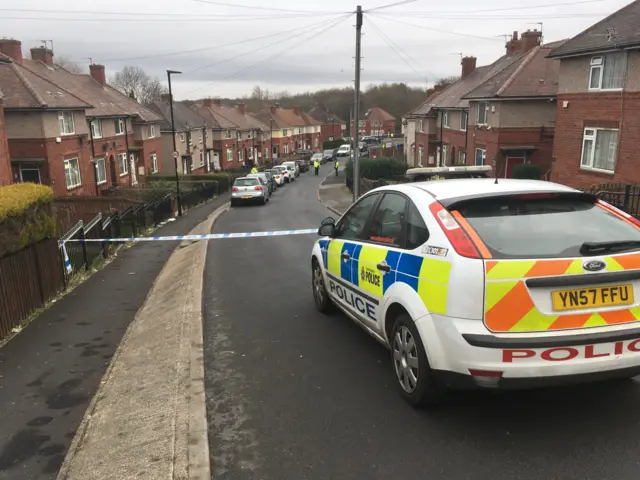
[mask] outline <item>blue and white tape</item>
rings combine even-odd
[[[309,229],[287,230],[276,231],[256,232],[228,233],[220,234],[185,235],[171,236],[139,237],[117,238],[91,239],[71,239],[61,242],[64,249],[64,243],[73,242],[83,242],[87,243],[106,242],[141,242],[164,241],[202,240],[211,240],[237,238],[247,238],[264,237],[281,236],[298,235],[315,234],[319,230],[316,228]]]
[[[70,260],[67,253],[66,247],[64,243],[65,242],[61,242],[61,245],[63,253],[65,268],[68,274],[72,273],[72,268]]]

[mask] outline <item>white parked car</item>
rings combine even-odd
[[[401,395],[413,406],[432,405],[442,401],[449,388],[520,388],[630,377],[640,374],[640,221],[587,193],[551,182],[489,178],[436,180],[382,187],[366,193],[337,221],[324,219],[312,252],[312,274],[314,303],[324,313],[335,305],[391,350],[391,363]]]
[[[342,144],[338,149],[336,153],[336,157],[349,157],[351,154],[351,145],[349,144]]]
[[[284,180],[285,183],[289,183],[295,180],[295,176],[293,171],[290,169],[291,167],[284,166],[282,165],[278,165],[273,168],[277,169],[282,172]]]
[[[258,203],[264,205],[270,200],[270,194],[268,185],[262,177],[257,175],[253,177],[243,177],[235,179],[232,189],[230,203],[233,206],[249,203]]]
[[[269,169],[265,171],[271,173],[276,182],[279,187],[283,185],[284,185],[285,182],[283,173],[279,170],[274,168],[273,169]]]
[[[297,163],[292,161],[286,161],[288,162],[283,162],[282,165],[288,167],[292,167],[294,172],[294,176],[297,177],[299,176],[300,172],[299,167]]]

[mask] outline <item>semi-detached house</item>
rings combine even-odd
[[[640,1],[635,1],[587,29],[552,51],[549,56],[560,63],[560,68],[552,180],[577,188],[587,188],[593,185],[611,182],[640,182],[640,38]]]
[[[324,107],[320,105],[315,105],[306,113],[309,117],[317,122],[321,125],[319,142],[321,147],[324,142],[333,139],[340,139],[346,134],[346,122],[330,112]]]
[[[0,42],[0,88],[5,94],[5,126],[12,166],[12,182],[31,181],[51,185],[56,195],[98,195],[107,189],[136,185],[140,177],[153,173],[161,151],[160,124],[161,117],[107,85],[104,65],[90,65],[90,75],[71,73],[53,63],[53,51],[42,47],[31,49],[31,61],[22,57],[21,41],[3,38]]]
[[[322,127],[322,121],[313,118],[304,112],[299,107],[289,108],[283,108],[277,103],[268,109],[256,114],[257,119],[266,125],[271,133],[271,146],[272,158],[276,159],[280,156],[292,154],[299,149],[319,151],[322,149],[321,135]]]

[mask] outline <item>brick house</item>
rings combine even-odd
[[[171,121],[171,107],[169,94],[163,94],[160,99],[145,106],[163,118],[160,128],[162,144],[163,173],[175,173],[177,165],[179,174],[200,173],[205,173],[215,170],[217,164],[220,169],[219,160],[215,155],[212,129],[220,129],[218,124],[213,125],[191,108],[180,102],[173,102],[173,108],[175,131],[175,150],[180,154],[177,163],[173,157],[174,147],[173,131]]]
[[[427,89],[425,102],[404,115],[402,122],[402,131],[407,164],[410,167],[427,166],[426,162],[428,158],[435,158],[436,154],[437,140],[435,134],[435,117],[429,115],[431,102],[436,93],[444,88],[436,85],[435,87]]]
[[[56,195],[98,195],[109,188],[136,185],[140,177],[148,174],[152,161],[160,155],[161,147],[159,129],[160,117],[107,85],[103,65],[90,65],[90,75],[71,73],[53,63],[53,51],[42,47],[31,49],[32,60],[23,59],[20,41],[4,38],[0,43],[0,87],[5,93],[5,128],[11,160],[13,181],[33,181],[51,185]]]
[[[548,178],[551,169],[556,110],[556,99],[560,62],[546,58],[553,48],[563,43],[563,41],[529,48],[540,38],[539,32],[523,32],[523,42],[519,39],[516,31],[507,46],[507,52],[522,53],[522,57],[487,80],[462,98],[469,101],[466,150],[458,150],[458,162],[478,165],[486,162],[495,165],[495,174],[500,177],[512,178],[514,166],[521,163],[532,163],[538,165],[544,178]],[[455,157],[452,149],[450,155]]]
[[[359,136],[376,136],[380,137],[387,136],[394,136],[396,129],[396,118],[381,108],[379,107],[373,107],[366,111],[363,119],[359,121]],[[351,123],[351,132],[350,136],[352,137],[356,134],[353,126],[354,120]]]
[[[7,140],[5,132],[4,103],[4,95],[0,89],[0,186],[8,185],[12,183],[12,173]]]
[[[578,188],[586,188],[592,185],[611,182],[640,182],[640,162],[638,154],[640,146],[640,52],[640,38],[637,19],[640,14],[640,1],[635,1],[587,29],[552,51],[549,56],[560,61],[560,69],[556,124],[557,133],[554,144],[554,161],[551,180]]]
[[[319,144],[321,148],[325,141],[332,139],[339,139],[343,137],[346,132],[346,122],[335,115],[331,114],[327,109],[320,105],[316,105],[306,113],[307,115],[321,124]]]
[[[214,142],[223,159],[221,166],[225,168],[233,168],[248,167],[265,162],[268,151],[267,143],[269,127],[254,116],[246,112],[246,107],[244,103],[240,103],[232,107],[222,104],[219,99],[205,99],[202,105],[196,107],[196,111],[202,116],[214,120],[221,128],[214,133]]]
[[[256,114],[256,118],[268,127],[268,129],[271,133],[271,143],[272,156],[275,158],[282,155],[288,155],[294,153],[298,149],[310,149],[316,151],[322,150],[321,135],[321,121],[314,119],[304,112],[299,107],[289,108],[282,108],[279,104],[275,104],[268,109]]]

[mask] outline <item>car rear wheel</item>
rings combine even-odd
[[[442,403],[447,393],[447,389],[435,376],[429,364],[425,350],[417,329],[415,323],[407,313],[402,313],[395,320],[390,340],[391,348],[391,358],[401,396],[411,405],[416,408],[434,407]]]
[[[333,304],[329,297],[324,280],[322,269],[318,262],[314,257],[312,271],[312,286],[315,308],[322,313],[331,313],[333,310]]]

